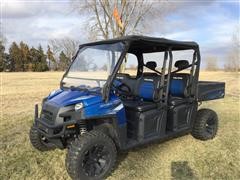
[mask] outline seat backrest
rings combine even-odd
[[[158,74],[154,72],[144,72],[140,78],[138,80],[137,87],[136,85],[135,91],[135,95],[136,95],[140,98],[147,101],[154,101],[157,97],[157,92],[156,94],[157,88],[157,86],[160,79]],[[150,69],[154,71],[156,69],[157,65],[158,64],[154,61],[148,61],[145,66],[149,69]]]
[[[157,95],[157,86],[160,80],[159,75],[155,74],[151,74],[145,73],[147,74],[143,74],[141,78],[139,78],[135,94],[139,97],[143,99],[144,100],[150,101],[154,101],[156,99]]]
[[[114,86],[118,86],[122,84],[123,83],[127,85],[131,90],[132,93],[133,91],[134,93],[137,82],[138,81],[134,78],[131,78],[129,74],[122,73],[118,73],[116,76],[116,78],[113,83],[116,85]]]
[[[116,77],[113,83],[115,86],[120,86],[122,83],[124,81],[129,78],[130,78],[128,74],[122,73],[118,73],[116,76]]]
[[[171,96],[180,97],[187,97],[189,95],[188,91],[187,87],[188,89],[188,84],[190,76],[189,74],[183,73],[175,73],[171,75],[170,85],[169,92]]]
[[[121,81],[122,82],[126,84],[130,87],[132,94],[144,100],[149,101],[154,101],[155,98],[156,100],[157,95],[156,90],[157,92],[157,86],[159,82],[160,79],[158,74],[156,73],[143,73],[142,76],[137,79],[135,79],[131,78],[128,74],[120,73],[118,74],[117,74],[116,78],[114,81],[115,86],[121,85]]]
[[[116,80],[125,81],[123,80],[130,79],[130,75],[125,73],[117,73],[116,78]]]

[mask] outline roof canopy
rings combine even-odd
[[[96,45],[108,43],[125,42],[130,42],[130,47],[129,52],[138,52],[147,53],[154,52],[165,51],[169,49],[170,48],[173,50],[183,50],[194,49],[198,49],[198,45],[196,42],[186,41],[179,41],[171,40],[163,38],[159,38],[143,36],[124,36],[118,38],[100,41],[84,44],[85,45]]]

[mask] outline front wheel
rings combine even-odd
[[[107,177],[111,172],[115,164],[117,154],[116,147],[114,143],[110,137],[99,131],[91,131],[84,134],[71,143],[68,150],[66,157],[66,168],[69,174],[72,179],[89,180],[87,179],[96,180],[103,179]]]
[[[55,147],[54,146],[49,144],[47,139],[38,132],[36,127],[33,125],[30,130],[29,135],[30,141],[33,147],[38,150],[41,151],[47,151],[55,149]]]
[[[201,109],[197,112],[197,116],[193,126],[192,135],[194,137],[201,140],[206,140],[213,139],[216,135],[218,128],[218,117],[215,111],[214,111],[210,109]]]

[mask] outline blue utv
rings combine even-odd
[[[116,162],[117,152],[155,141],[161,141],[191,133],[196,138],[202,140],[208,140],[215,137],[218,127],[218,117],[214,111],[209,109],[199,109],[200,102],[216,99],[223,98],[225,93],[225,83],[219,82],[199,81],[200,53],[198,44],[194,42],[179,41],[141,36],[127,36],[119,38],[101,41],[80,45],[78,51],[74,57],[70,66],[63,76],[58,90],[52,92],[42,100],[41,113],[39,114],[38,105],[35,106],[35,119],[30,131],[30,141],[35,148],[41,151],[46,151],[56,148],[67,149],[66,162],[66,169],[72,179],[93,180],[106,178],[112,171]]]

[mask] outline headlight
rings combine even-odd
[[[83,103],[79,103],[75,105],[75,111],[78,111],[83,108]]]
[[[51,92],[48,97],[50,97],[56,93],[56,90],[55,90]]]

